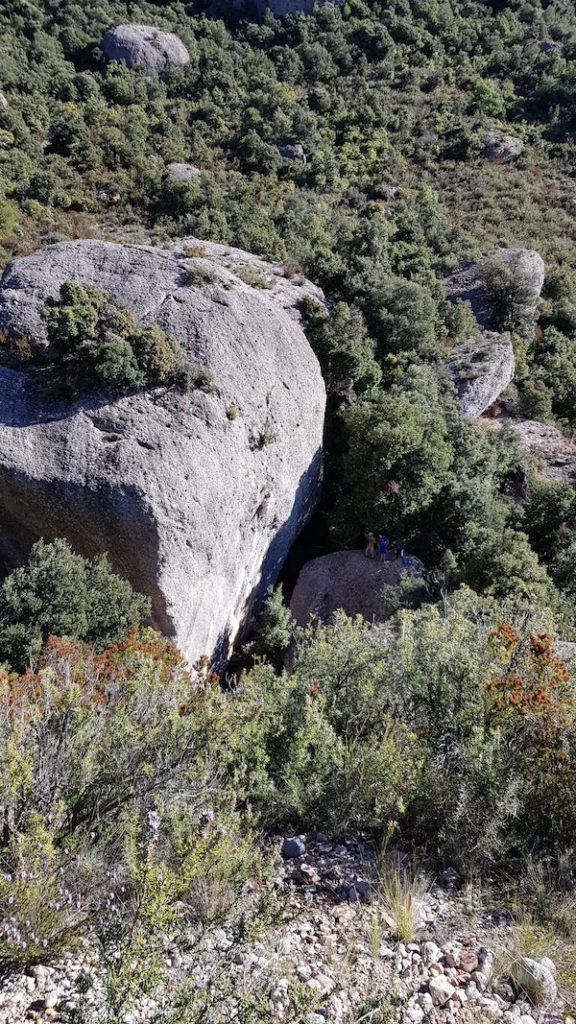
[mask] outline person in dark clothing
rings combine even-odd
[[[401,539],[397,539],[395,543],[395,554],[397,559],[402,560],[403,564],[406,564],[407,553],[406,544],[405,540]]]
[[[383,534],[378,534],[378,548],[381,562],[385,562],[388,554],[389,546],[389,539]]]

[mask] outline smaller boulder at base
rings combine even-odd
[[[399,586],[403,572],[420,577],[424,568],[418,559],[408,557],[406,566],[400,558],[382,562],[377,554],[372,558],[367,558],[363,551],[341,551],[322,556],[306,563],[300,571],[290,604],[290,609],[298,625],[306,627],[313,618],[328,624],[338,609],[342,609],[348,616],[362,615],[368,622],[383,622],[394,612],[387,606],[384,596],[386,586]]]

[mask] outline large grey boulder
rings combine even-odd
[[[400,585],[402,574],[407,572],[417,577],[422,575],[423,565],[415,558],[410,566],[404,566],[400,559],[381,562],[378,557],[368,558],[362,551],[341,551],[316,558],[306,563],[300,571],[290,604],[290,610],[298,625],[304,626],[315,619],[328,623],[336,610],[342,609],[350,616],[360,615],[370,622],[383,622],[396,610],[388,605],[384,597],[384,587]]]
[[[453,302],[468,301],[480,328],[491,328],[492,311],[489,299],[484,286],[484,274],[487,267],[497,268],[499,263],[504,271],[512,272],[525,288],[527,301],[526,315],[536,318],[538,303],[545,279],[545,265],[538,251],[518,248],[501,248],[489,253],[481,262],[461,261],[456,268],[444,277],[444,285],[448,299]]]
[[[119,61],[131,68],[135,67],[140,68],[152,74],[161,74],[172,66],[183,66],[189,63],[190,55],[184,43],[173,33],[164,31],[150,25],[134,24],[126,24],[113,27],[105,33],[102,45],[103,53],[107,59]]]
[[[466,417],[477,418],[505,391],[513,379],[515,368],[514,353],[510,337],[492,332],[484,332],[453,348],[445,364],[446,369],[456,389],[460,410]]]
[[[486,133],[484,137],[484,155],[487,160],[494,163],[505,164],[512,162],[520,156],[524,148],[523,144],[520,139],[498,130],[493,130]]]
[[[25,336],[38,348],[47,345],[41,311],[46,297],[56,295],[65,280],[99,286],[145,321],[157,322],[179,341],[187,357],[213,373],[216,390],[212,394],[158,389],[113,399],[95,395],[73,403],[48,401],[40,370],[0,368],[0,557],[6,569],[25,557],[36,538],[64,536],[85,556],[108,550],[114,568],[152,599],[153,622],[176,642],[190,662],[204,654],[223,657],[257,610],[268,586],[275,580],[295,536],[312,511],[319,495],[325,391],[317,361],[300,326],[297,304],[304,294],[323,297],[311,284],[288,281],[281,268],[234,249],[190,239],[170,250],[89,240],[58,244],[13,262],[5,270],[0,289],[0,327],[6,334]],[[252,288],[236,273],[248,267],[267,277],[267,288]]]

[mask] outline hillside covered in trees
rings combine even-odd
[[[0,261],[5,274],[0,296],[2,586],[0,604],[0,1024],[29,1019],[135,1024],[320,1023],[560,1022],[576,1011],[576,691],[573,672],[576,604],[576,8],[567,0],[349,0],[283,16],[226,3],[13,0],[0,6]],[[385,624],[344,615],[296,625],[287,606],[296,571],[307,558],[362,549],[371,530],[399,540],[400,568],[377,598],[388,608]],[[181,59],[154,72],[104,54],[104,35],[120,24],[176,34]],[[303,964],[283,933],[303,913],[337,920],[334,957]],[[163,634],[210,638],[211,648],[191,667]],[[131,511],[125,533],[105,507],[113,483]],[[161,529],[134,508],[144,487],[164,509]],[[178,461],[184,435],[200,451],[190,476]],[[222,558],[228,616],[215,620],[225,588],[205,581]],[[187,533],[195,514],[213,505],[217,526]],[[266,589],[288,556],[284,589]],[[185,588],[208,590],[201,613]],[[65,986],[53,998],[44,965]],[[142,285],[121,288],[124,266]],[[226,516],[245,496],[241,524]],[[215,623],[197,627],[212,601]]]

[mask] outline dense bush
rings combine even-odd
[[[399,830],[405,841],[416,843],[442,862],[455,863],[465,871],[503,862],[525,848],[563,848],[576,824],[571,794],[576,770],[576,701],[568,668],[555,653],[546,616],[536,612],[529,602],[481,600],[465,589],[446,604],[398,614],[392,629],[374,628],[338,613],[333,626],[310,628],[299,633],[292,674],[279,678],[268,666],[257,667],[243,680],[239,704],[248,703],[264,753],[259,755],[265,783],[259,798],[263,812],[305,825],[327,821],[336,829],[373,826],[385,834]]]
[[[481,599],[465,589],[441,605],[399,614],[389,626],[376,628],[338,612],[332,625],[298,630],[290,673],[260,661],[226,690],[202,667],[192,676],[173,647],[152,631],[136,632],[98,653],[81,642],[51,639],[23,675],[0,671],[0,968],[28,965],[51,956],[90,932],[100,951],[111,1021],[121,1018],[137,998],[162,982],[168,941],[179,935],[201,959],[204,937],[223,922],[240,937],[266,924],[271,891],[252,827],[329,828],[337,835],[358,828],[427,856],[435,866],[455,865],[464,873],[510,867],[526,849],[550,862],[570,843],[576,824],[573,795],[576,778],[576,701],[568,666],[555,654],[546,619],[529,604]],[[225,978],[217,977],[215,999],[227,990]],[[165,991],[166,1004],[186,993]]]
[[[78,928],[98,924],[122,941],[123,928],[144,894],[151,901],[145,913],[157,913],[155,942],[163,938],[157,929],[169,926],[176,900],[187,906],[187,913],[217,916],[233,902],[233,892],[258,860],[255,853],[248,854],[232,812],[235,794],[242,795],[241,757],[233,762],[241,737],[236,740],[232,705],[212,679],[192,681],[175,649],[150,630],[135,634],[98,654],[84,644],[52,639],[25,675],[0,673],[1,853],[3,872],[0,888],[0,967],[36,961],[72,941]],[[213,872],[214,902],[205,909],[201,886]],[[133,925],[143,931],[145,922],[139,914]],[[220,904],[214,900],[220,879]]]
[[[28,562],[8,575],[0,589],[0,659],[18,669],[25,666],[31,655],[37,654],[43,642],[51,635],[85,640],[99,649],[124,637],[129,629],[141,623],[149,611],[149,601],[134,591],[127,581],[113,573],[105,556],[88,560],[74,553],[66,541],[59,539],[51,543],[37,542],[32,549]]]

